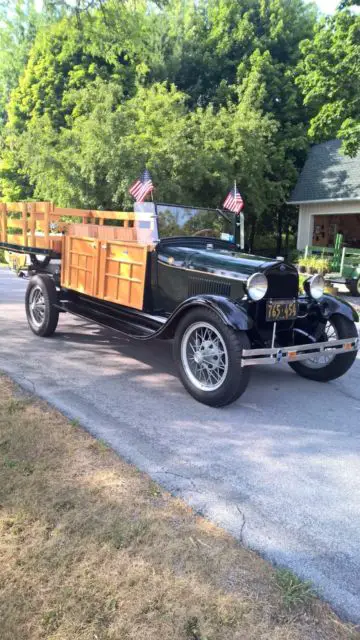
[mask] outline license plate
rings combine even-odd
[[[296,300],[268,300],[266,306],[266,321],[272,321],[291,320],[296,319],[298,312],[298,304]]]

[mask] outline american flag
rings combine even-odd
[[[151,175],[146,168],[142,174],[141,174],[140,178],[136,180],[134,184],[130,187],[129,192],[134,198],[138,202],[143,202],[148,194],[152,192],[154,188],[152,181]]]
[[[235,213],[240,213],[244,206],[244,202],[239,191],[238,191],[235,182],[233,189],[230,191],[223,204],[223,207]]]

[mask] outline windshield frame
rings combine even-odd
[[[231,226],[233,240],[225,240],[211,235],[204,237],[213,240],[220,240],[223,242],[227,242],[232,245],[236,244],[237,233],[236,214],[218,208],[206,207],[201,207],[192,205],[174,204],[158,202],[153,202],[154,208],[156,228],[157,234],[159,241],[177,237],[180,238],[186,238],[197,237],[187,235],[169,236],[160,234],[157,222],[158,222],[159,213],[158,208],[161,207],[166,207],[173,208],[177,207],[180,209],[196,210],[198,212],[210,212],[216,213],[227,221]],[[198,236],[201,237],[205,236]]]

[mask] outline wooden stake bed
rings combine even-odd
[[[142,310],[143,304],[148,250],[153,250],[153,221],[145,214],[136,214],[132,212],[112,212],[58,208],[47,202],[0,204],[0,246],[14,252],[31,254],[41,252],[53,257],[61,256],[61,287],[104,300]]]
[[[96,239],[72,237],[64,238],[63,266],[61,273],[61,286],[90,296],[142,310],[143,305],[144,289],[148,246],[129,242],[111,241],[105,241]]]

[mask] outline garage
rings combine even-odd
[[[343,155],[341,151],[341,141],[334,140],[313,146],[288,203],[299,207],[297,249],[302,250],[308,245],[330,247],[334,246],[336,234],[343,234],[343,246],[351,248],[360,248],[360,154],[353,158]]]

